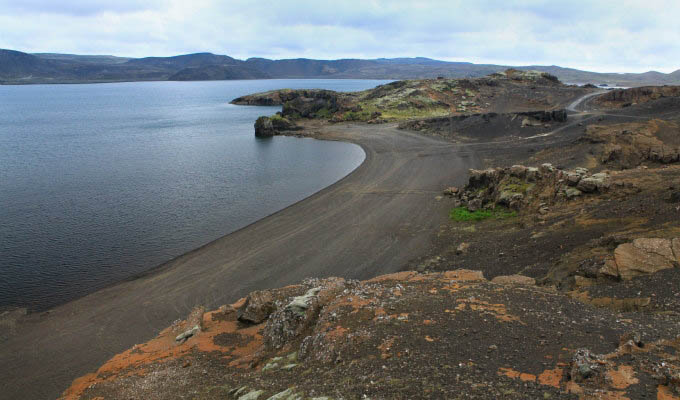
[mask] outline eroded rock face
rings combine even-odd
[[[630,243],[625,243],[620,245],[615,249],[613,257],[608,258],[600,271],[602,274],[626,280],[629,280],[637,276],[655,273],[665,269],[677,267],[680,263],[680,238],[671,239],[649,238],[639,238]]]
[[[651,121],[612,125],[588,125],[586,132],[580,140],[595,145],[594,150],[600,154],[600,162],[616,168],[630,169],[649,162],[664,164],[674,163],[680,161],[680,139],[677,134],[679,127],[674,121],[652,120]]]
[[[152,339],[112,358],[97,371],[76,380],[62,397],[66,399],[194,398],[221,399],[361,398],[368,392],[372,398],[407,398],[412,399],[455,398],[462,393],[471,398],[517,398],[571,398],[575,395],[585,399],[657,398],[674,399],[680,394],[680,367],[676,364],[680,344],[674,319],[664,326],[659,315],[627,315],[625,324],[619,314],[586,305],[546,288],[489,282],[480,271],[459,270],[428,274],[405,271],[358,282],[336,278],[307,280],[298,285],[251,294],[249,298],[207,313],[197,308],[186,321],[179,321]],[[238,311],[269,303],[272,297],[276,309],[265,322],[247,325],[237,320]],[[179,342],[175,337],[200,323],[202,328]]]
[[[322,280],[313,279],[306,281],[302,284],[308,288],[304,294],[291,298],[288,303],[271,314],[263,331],[264,344],[269,348],[279,349],[299,336],[306,330],[313,326],[318,316],[319,311],[339,292],[345,289],[347,282],[341,278],[331,278]]]

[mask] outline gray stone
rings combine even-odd
[[[591,177],[589,178],[584,178],[579,181],[576,187],[579,190],[586,193],[590,193],[596,191],[598,187],[598,183],[599,184],[603,183],[601,181]]]
[[[572,199],[574,198],[582,195],[582,193],[579,189],[573,188],[566,188],[564,191],[565,196],[566,194],[567,199]]]
[[[581,179],[581,175],[577,173],[573,173],[567,172],[566,175],[566,180],[568,185],[572,186],[576,186],[579,182]]]
[[[302,396],[294,392],[293,389],[289,388],[268,398],[267,400],[301,400]]]
[[[194,327],[176,336],[175,341],[180,342],[182,342],[186,340],[194,335],[199,332],[201,328],[200,327],[199,325],[195,325]]]
[[[258,400],[259,398],[264,392],[263,390],[255,390],[257,391],[252,391],[244,395],[239,397],[238,400]]]
[[[296,297],[287,305],[287,309],[288,309],[299,315],[304,315],[306,311],[309,307],[311,300],[320,292],[321,288],[312,288],[307,291],[304,295]]]

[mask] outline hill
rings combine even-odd
[[[461,62],[451,62],[419,57],[414,58],[317,60],[304,58],[275,60],[260,58],[241,60],[227,56],[208,53],[199,53],[165,57],[128,58],[111,56],[46,53],[29,54],[11,50],[0,50],[0,83],[9,84],[50,83],[77,83],[160,80],[178,80],[230,79],[299,78],[365,79],[418,79],[444,77],[449,78],[475,78],[506,70],[510,66]],[[598,73],[554,66],[519,66],[514,68],[521,70],[536,70],[553,74],[564,82],[581,84],[592,83],[613,86],[635,86],[673,84],[680,84],[680,70],[667,74],[656,72],[616,74],[612,73]],[[215,66],[229,66],[238,68],[217,68]],[[175,75],[187,68],[194,68]]]

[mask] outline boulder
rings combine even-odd
[[[510,169],[510,175],[513,176],[520,178],[524,178],[526,175],[528,168],[524,166],[520,165],[513,165]]]
[[[676,238],[672,240],[656,238],[639,238],[630,243],[625,243],[620,245],[615,249],[613,257],[608,258],[600,271],[600,273],[625,280],[629,280],[637,276],[651,274],[655,273],[662,270],[672,268],[680,264],[680,243],[680,238]]]
[[[275,135],[275,132],[271,118],[265,116],[261,116],[256,120],[255,125],[255,137],[270,137]]]
[[[243,306],[238,311],[238,321],[257,324],[262,322],[268,318],[270,314],[276,310],[276,306],[274,297],[271,291],[263,290],[265,291],[255,291],[249,294]]]
[[[582,192],[589,193],[591,193],[597,190],[598,186],[598,182],[602,183],[601,182],[591,177],[589,178],[584,178],[578,181],[576,188]]]
[[[566,172],[566,179],[567,183],[571,186],[576,186],[579,182],[580,181],[582,176],[580,174],[576,173]]]
[[[564,190],[565,196],[566,194],[567,199],[572,199],[574,198],[582,195],[582,193],[579,189],[575,188],[567,188]]]
[[[587,349],[578,349],[574,354],[572,359],[570,377],[575,382],[580,383],[591,378],[596,375],[600,374],[604,368],[603,365],[605,364],[602,356],[593,353]]]
[[[444,196],[445,195],[452,196],[458,193],[459,192],[459,188],[455,187],[449,187],[443,191]]]
[[[255,123],[255,137],[269,137],[288,131],[295,131],[303,129],[286,118],[285,118],[277,114],[271,117],[263,116],[258,118]]]
[[[551,164],[549,163],[545,163],[541,165],[540,170],[543,173],[551,173],[555,171],[555,167]]]
[[[537,181],[540,177],[540,173],[538,168],[534,167],[528,167],[526,173],[526,177],[527,181],[532,182]]]
[[[456,252],[454,252],[458,255],[466,254],[470,246],[470,244],[466,242],[462,242],[464,243],[460,243],[458,247],[456,248]]]

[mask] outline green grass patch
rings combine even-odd
[[[496,219],[504,219],[518,216],[516,212],[503,207],[496,207],[492,209],[481,209],[473,212],[468,210],[466,207],[455,207],[450,212],[450,218],[455,221],[459,222],[468,221],[479,221],[491,218]]]
[[[329,119],[332,115],[331,111],[326,107],[324,107],[316,111],[315,116],[318,118],[322,118]]]

